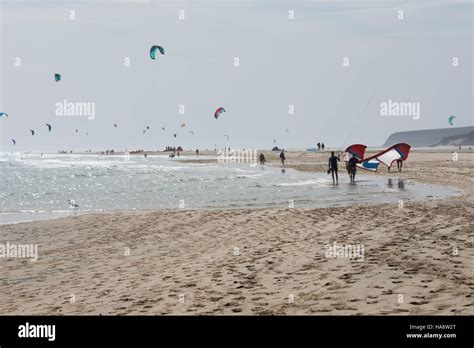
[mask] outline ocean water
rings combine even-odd
[[[406,180],[403,188],[399,188],[397,179],[392,179],[392,185],[388,185],[388,178],[383,177],[365,176],[359,170],[356,185],[351,185],[345,172],[340,170],[340,184],[333,187],[331,177],[323,173],[306,173],[269,166],[251,166],[247,164],[199,164],[182,162],[186,157],[170,159],[166,156],[132,156],[128,159],[123,156],[32,154],[12,154],[2,153],[0,157],[0,224],[73,215],[68,200],[73,200],[79,205],[78,213],[159,209],[181,209],[257,208],[270,207],[288,208],[291,203],[296,207],[330,207],[357,204],[396,203],[401,199],[405,201],[442,197],[459,193],[452,188],[426,185]]]

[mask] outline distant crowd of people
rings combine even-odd
[[[183,150],[181,146],[176,147],[166,146],[164,151],[167,152],[174,152],[172,153],[178,152],[182,152]]]

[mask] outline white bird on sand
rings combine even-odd
[[[74,215],[78,215],[77,214],[79,208],[79,205],[74,202],[76,201],[69,199],[68,200],[69,208],[72,210]]]

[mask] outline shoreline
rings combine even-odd
[[[277,209],[275,210],[296,209],[304,209],[308,210],[315,209],[345,208],[352,207],[367,207],[383,205],[393,205],[393,202],[361,202],[351,203],[347,202],[345,203],[338,203],[334,205],[322,206],[300,205],[294,208],[289,208],[278,203],[254,206],[238,206],[216,207],[174,208],[152,208],[116,210],[107,210],[79,211],[75,216],[72,212],[63,212],[59,213],[49,212],[42,212],[37,215],[34,213],[10,212],[4,212],[0,213],[0,226],[13,225],[25,223],[33,223],[39,221],[43,221],[74,218],[78,216],[83,216],[107,214],[130,214],[137,213],[185,211],[198,212],[215,211],[256,210]],[[464,196],[465,192],[459,187],[443,185],[438,185],[423,183],[425,185],[438,187],[452,191],[443,197],[427,196],[423,198],[416,198],[412,197],[404,201],[408,204],[448,200]],[[7,214],[20,216],[24,214],[29,216],[17,221],[2,222],[1,220]],[[408,183],[413,182],[420,183],[413,178],[404,178],[403,180]],[[389,176],[381,175],[376,175],[385,178],[390,178]],[[292,170],[301,171],[295,168],[286,168]],[[349,184],[343,181],[340,185]],[[278,168],[276,165],[269,164],[273,167]],[[312,172],[319,174],[325,174],[321,172]]]
[[[182,209],[178,208],[143,209],[125,210],[117,210],[94,212],[80,212],[75,216],[69,214],[66,216],[54,216],[54,215],[44,218],[4,223],[0,222],[0,226],[14,225],[26,223],[35,223],[33,222],[76,218],[80,216],[93,216],[105,214],[122,214],[124,215],[138,213],[142,214],[151,213],[185,212],[208,212],[231,211],[244,211],[279,210],[292,210],[296,209],[301,210],[308,210],[331,209],[335,208],[362,207],[393,206],[393,203],[387,202],[380,203],[375,202],[373,203],[361,203],[322,207],[312,207],[300,206],[296,208],[287,208],[279,206],[232,207],[220,207],[212,208],[208,207],[202,208],[193,208],[189,209],[185,208]],[[445,200],[448,201],[454,198],[463,196],[464,194],[462,190],[458,190],[460,191],[446,197],[432,197],[420,199],[410,199],[405,201],[410,204],[417,203],[429,203],[437,201],[441,202]]]

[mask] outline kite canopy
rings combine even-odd
[[[353,144],[346,148],[344,157],[345,156],[344,160],[347,161],[354,156],[358,159],[359,163],[364,157],[365,151],[367,147],[365,145],[361,144]]]
[[[30,130],[32,136],[36,135],[35,134],[35,131],[34,130]]]
[[[155,60],[158,52],[160,52],[163,56],[165,53],[164,48],[160,46],[156,45],[155,45],[150,48],[150,58],[154,60]]]
[[[230,138],[229,135],[225,135],[223,136],[227,138],[226,139],[228,142]]]
[[[0,117],[4,117],[2,116],[8,117],[8,114],[4,112],[0,112]]]
[[[405,143],[398,143],[386,149],[381,152],[369,157],[365,159],[357,165],[362,168],[373,171],[377,171],[378,165],[381,163],[385,165],[389,168],[391,167],[392,163],[399,160],[404,161],[408,158],[408,156],[411,146]]]
[[[378,160],[374,159],[369,159],[371,160],[366,160],[360,163],[357,163],[357,166],[363,169],[365,169],[371,171],[377,171],[378,167],[380,163]]]
[[[53,127],[49,124],[46,124],[47,128],[48,126],[48,131],[51,132],[52,128]]]
[[[455,120],[456,116],[449,116],[448,118],[448,122],[452,127],[454,124],[454,118]]]
[[[219,119],[217,118],[219,117],[221,113],[226,112],[226,111],[223,107],[220,107],[215,111],[214,115],[215,119]]]
[[[14,146],[15,144],[16,146],[16,140],[15,139],[11,139],[11,140]]]
[[[53,76],[55,77],[55,81],[58,82],[61,80],[61,75],[57,73]]]

